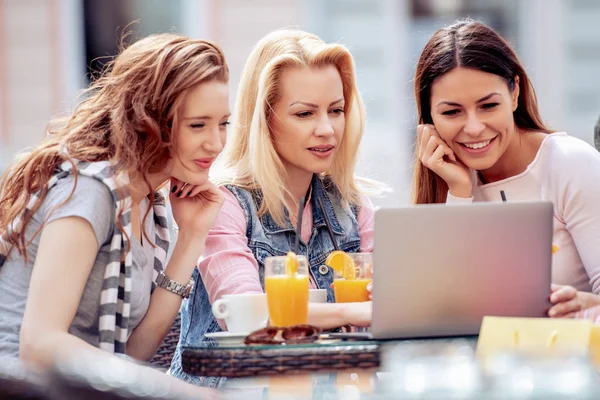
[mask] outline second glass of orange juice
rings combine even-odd
[[[307,323],[308,313],[309,280],[308,273],[308,264],[305,256],[287,255],[289,256],[268,257],[265,262],[265,288],[271,324],[277,327],[285,327]]]
[[[366,286],[372,281],[373,261],[372,253],[346,253],[352,260],[354,272],[350,278],[347,272],[334,270],[334,289],[335,299],[337,303],[360,302],[369,301],[369,292]]]

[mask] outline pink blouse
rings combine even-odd
[[[246,232],[246,218],[243,210],[236,197],[224,187],[220,188],[225,196],[225,202],[207,238],[203,255],[199,262],[198,268],[208,293],[211,304],[224,295],[246,293],[262,293],[262,287],[259,279],[258,264],[249,247]],[[369,199],[365,196],[357,216],[361,243],[360,252],[373,252],[374,220],[374,209]],[[302,218],[301,237],[307,243],[311,234],[313,225],[311,205],[309,201],[304,209]]]

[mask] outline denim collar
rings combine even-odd
[[[312,189],[311,202],[313,221],[313,227],[317,229],[323,228],[327,229],[325,219],[318,202],[319,197],[323,200],[323,204],[325,211],[329,217],[333,233],[341,235],[346,234],[339,222],[329,196],[325,187],[331,185],[333,190],[337,190],[332,182],[328,179],[324,182],[317,174],[313,174],[311,185]],[[269,213],[268,213],[259,218],[266,234],[274,234],[284,232],[291,232],[295,231],[295,227],[290,221],[287,209],[284,209],[285,215],[285,226],[282,227],[278,225]],[[262,196],[258,190],[253,193],[258,209],[262,201]]]

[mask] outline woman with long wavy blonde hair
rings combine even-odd
[[[58,356],[86,348],[126,354],[144,361],[152,356],[173,322],[182,300],[189,293],[192,270],[204,246],[204,241],[223,202],[223,196],[208,179],[209,168],[224,146],[229,115],[228,68],[222,51],[213,43],[170,34],[159,34],[142,39],[122,51],[85,93],[85,98],[68,118],[53,121],[43,142],[7,170],[0,189],[0,356],[17,357],[37,369],[54,364]],[[164,196],[156,190],[171,182],[170,199],[174,218],[179,227],[178,239],[169,263],[165,264],[169,243]]]
[[[331,233],[340,249],[347,252],[372,252],[373,208],[365,194],[379,192],[382,187],[380,183],[355,177],[358,148],[363,134],[364,118],[363,106],[356,84],[353,57],[343,45],[327,44],[313,34],[295,30],[280,30],[267,35],[255,46],[246,63],[238,91],[232,137],[224,153],[224,169],[215,178],[225,198],[225,203],[208,238],[203,257],[199,264],[194,294],[182,307],[182,334],[179,345],[196,345],[207,340],[204,334],[228,328],[223,320],[216,321],[211,312],[211,304],[226,294],[263,293],[265,261],[267,257],[284,255],[291,251],[296,240],[295,228],[300,199],[307,198],[306,205],[302,211],[302,226],[298,242],[299,254],[307,256],[311,287],[327,290],[328,302],[335,301],[332,288],[333,272],[323,263],[334,248]],[[347,325],[368,326],[371,318],[371,303],[310,304],[307,322],[324,328],[333,328]],[[171,374],[202,385],[217,384],[215,380],[196,379],[181,371],[180,353],[176,352],[172,365]],[[330,233],[325,223],[324,212],[332,224]]]

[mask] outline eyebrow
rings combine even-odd
[[[476,103],[480,103],[490,99],[492,97],[496,95],[500,95],[500,93],[494,92],[487,95],[476,101]],[[461,106],[460,104],[452,102],[444,101],[440,102],[439,102],[437,106],[443,105],[456,106]]]
[[[182,120],[209,120],[214,119],[210,116],[192,116],[190,117],[184,117],[180,119]],[[225,115],[221,118],[219,119],[229,118],[231,115],[231,113]]]
[[[310,107],[314,108],[318,108],[318,105],[311,103],[301,101],[298,101],[294,102],[289,105],[290,107],[296,104],[301,104]],[[344,98],[341,98],[333,102],[329,105],[330,107],[336,104],[344,101]]]

